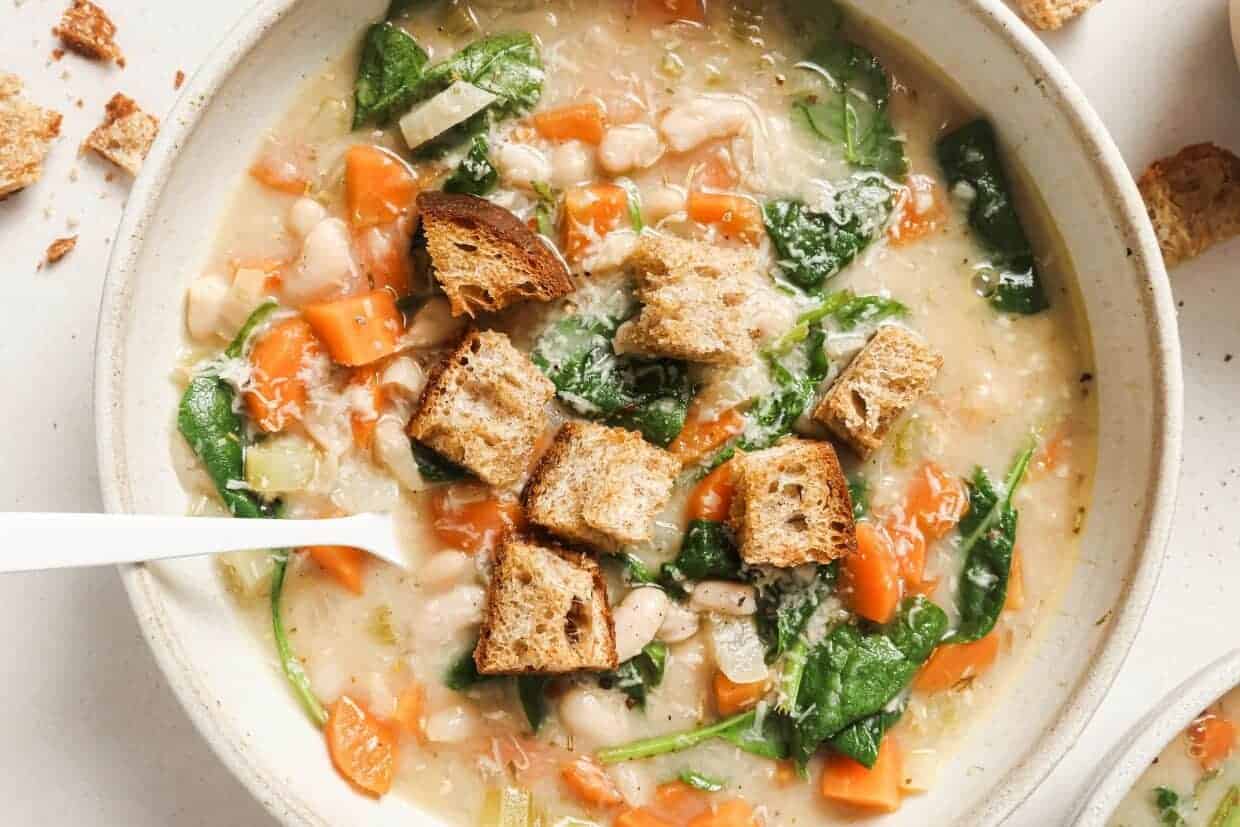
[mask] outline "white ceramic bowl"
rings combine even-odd
[[[1075,827],[1105,827],[1108,820],[1151,763],[1176,736],[1183,731],[1199,714],[1240,684],[1240,650],[1236,650],[1206,667],[1176,688],[1151,710],[1113,750],[1100,766],[1108,768],[1096,781],[1078,812],[1074,823]]]
[[[1063,235],[1077,272],[1095,349],[1101,440],[1093,508],[1081,546],[1083,559],[1020,682],[960,744],[959,759],[932,794],[912,798],[892,824],[996,825],[1029,794],[1066,752],[1105,695],[1133,640],[1157,579],[1173,506],[1179,456],[1182,399],[1174,311],[1159,251],[1131,176],[1093,111],[1051,54],[999,0],[866,0],[863,13],[902,37],[954,80],[997,123],[1007,156],[1029,171]],[[263,0],[193,78],[157,140],[132,191],[110,264],[98,336],[96,398],[100,475],[108,510],[182,513],[187,504],[169,460],[177,391],[167,376],[182,336],[182,292],[211,244],[213,227],[267,127],[286,107],[301,81],[356,41],[365,22],[380,15],[387,0]],[[290,824],[432,825],[435,821],[394,796],[377,803],[353,794],[330,768],[320,736],[289,695],[270,652],[260,646],[243,625],[207,559],[125,568],[122,573],[138,619],[169,681],[198,727],[223,760],[278,819]]]

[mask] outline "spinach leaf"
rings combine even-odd
[[[771,712],[761,713],[756,711],[753,720],[736,724],[718,734],[719,737],[748,753],[773,760],[785,760],[789,754],[788,720],[782,716]]]
[[[836,751],[849,757],[868,768],[872,768],[878,758],[878,754],[884,734],[899,720],[903,713],[903,703],[896,710],[886,710],[862,719],[846,727],[829,740],[830,746]]]
[[[600,685],[607,689],[615,688],[627,695],[632,703],[644,709],[649,690],[658,686],[662,681],[666,669],[667,647],[664,643],[656,641],[649,644],[636,656],[624,662],[614,671],[600,676]]]
[[[869,502],[870,496],[868,479],[858,474],[850,477],[848,483],[849,492],[853,507],[854,520],[861,520],[869,514]]]
[[[357,129],[368,123],[383,125],[389,122],[416,98],[423,71],[428,59],[427,53],[410,34],[389,22],[380,22],[369,27],[365,35],[363,50],[355,83],[353,128]]]
[[[546,182],[532,182],[532,188],[538,197],[538,201],[535,210],[535,218],[539,234],[554,239],[556,223],[556,210],[558,199],[555,193]]]
[[[747,413],[747,423],[738,443],[743,450],[754,451],[769,447],[792,431],[793,425],[805,412],[812,401],[818,385],[825,379],[830,369],[825,349],[826,335],[820,325],[812,325],[809,330],[797,359],[790,360],[767,356],[768,365],[778,390],[774,393],[759,400]]]
[[[765,227],[778,255],[778,265],[782,275],[787,281],[808,292],[816,292],[855,259],[873,240],[884,226],[893,203],[892,190],[883,178],[871,175],[856,175],[837,192],[835,203],[830,211],[813,211],[804,202],[797,200],[776,200],[765,203],[763,210]]]
[[[660,581],[668,591],[681,596],[687,594],[686,583],[711,579],[741,580],[742,563],[730,530],[725,524],[717,521],[698,519],[690,521],[677,557],[663,565],[660,576]]]
[[[1001,490],[997,489],[985,471],[978,467],[969,483],[969,509],[958,525],[964,564],[957,595],[960,623],[950,639],[956,643],[975,641],[990,633],[1002,611],[1006,598],[1013,548],[1015,543],[1018,514],[1011,503],[1014,494],[1024,477],[1035,448],[1031,444],[1017,458],[1009,472]]]
[[[907,315],[908,309],[904,304],[896,300],[876,295],[854,296],[833,315],[843,330],[851,330],[861,324],[872,324],[891,317]]]
[[[270,592],[270,607],[272,619],[273,636],[282,669],[296,696],[311,719],[320,727],[326,724],[328,714],[315,694],[301,662],[293,653],[282,618],[282,595],[289,556],[287,548],[273,551],[273,568]]]
[[[496,679],[496,676],[481,675],[478,671],[474,657],[477,641],[452,662],[444,676],[444,684],[450,689],[460,692],[465,691],[481,683]]]
[[[793,714],[792,753],[801,765],[805,765],[821,743],[839,733],[848,726],[880,712],[906,687],[942,637],[947,627],[947,617],[940,608],[922,596],[905,599],[896,619],[886,627],[871,633],[864,633],[855,625],[843,625],[836,628],[810,651],[797,696]]]
[[[1153,790],[1154,805],[1158,812],[1160,824],[1169,827],[1182,827],[1187,824],[1180,811],[1180,795],[1168,787],[1158,787]]]
[[[468,151],[452,175],[445,182],[442,189],[446,192],[484,196],[493,190],[498,182],[498,172],[489,160],[489,141],[483,133],[474,137]]]
[[[680,772],[677,777],[683,783],[695,789],[707,792],[718,792],[725,788],[724,782],[715,778],[705,775],[693,770],[686,769]]]
[[[421,443],[411,440],[411,448],[416,465],[420,474],[425,481],[433,484],[457,481],[469,477],[469,472]]]
[[[563,319],[540,337],[531,354],[531,360],[555,384],[560,400],[580,415],[639,431],[648,441],[661,446],[669,445],[683,427],[688,408],[696,390],[684,362],[664,359],[647,359],[615,354],[612,343],[620,322],[608,317],[573,316]]]
[[[755,619],[758,632],[767,646],[767,661],[771,662],[790,649],[803,633],[811,617],[823,599],[831,593],[835,582],[838,566],[833,564],[816,566],[808,579],[793,570],[780,570],[763,581],[757,588],[757,608]]]
[[[1011,191],[1000,160],[996,136],[992,126],[987,120],[975,120],[941,139],[936,150],[951,189],[964,185],[973,193],[968,215],[969,223],[982,245],[992,257],[991,263],[996,272],[994,290],[988,299],[995,308],[1010,313],[1031,314],[1047,309],[1049,303],[1041,283],[1033,252],[1013,202]]]
[[[744,739],[740,732],[745,729],[752,729],[756,718],[756,712],[752,710],[715,722],[709,725],[685,731],[658,736],[596,751],[596,757],[603,765],[642,759],[689,749],[713,738],[720,737]],[[752,743],[758,743],[756,738]]]
[[[531,728],[534,733],[538,732],[547,715],[548,707],[545,691],[551,677],[544,675],[521,675],[516,680],[518,693],[521,704]]]
[[[659,578],[658,573],[651,569],[643,560],[631,553],[626,553],[620,557],[623,563],[623,571],[622,575],[626,585],[632,586],[645,585],[652,585],[658,583]]]
[[[488,36],[474,42],[426,69],[419,90],[420,97],[428,97],[459,80],[463,80],[494,94],[500,99],[490,107],[501,116],[515,115],[536,105],[542,93],[544,72],[540,54],[535,39],[527,32],[514,32]]]
[[[813,325],[820,323],[829,318],[834,319],[843,330],[850,330],[861,324],[874,324],[888,318],[907,315],[908,309],[902,302],[877,295],[857,295],[849,289],[828,293],[819,305],[800,314],[795,324],[777,340],[764,350],[768,357],[785,355],[796,345],[804,342]]]

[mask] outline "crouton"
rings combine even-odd
[[[942,364],[942,357],[904,327],[890,325],[881,327],[841,374],[828,391],[814,412],[813,418],[827,427],[864,459],[880,446],[893,424],[930,386]]]
[[[158,132],[158,119],[142,111],[133,100],[117,92],[107,104],[105,120],[89,134],[83,146],[130,173],[136,176]]]
[[[435,276],[450,300],[453,315],[473,316],[480,312],[495,312],[524,300],[549,301],[572,292],[574,286],[564,261],[512,213],[484,199],[470,195],[423,191],[418,197],[417,204],[422,220],[421,231],[424,236]]]
[[[78,237],[76,235],[72,236],[59,238],[53,241],[46,250],[45,259],[49,264],[58,262],[67,255],[75,248]]]
[[[642,234],[629,261],[636,278],[636,296],[643,306],[638,316],[621,326],[614,340],[618,351],[670,357],[709,364],[740,365],[752,356],[755,345],[743,308],[755,287],[754,280],[759,274],[758,258],[753,251],[723,248],[648,232]]]
[[[1140,178],[1139,187],[1160,243],[1166,266],[1171,267],[1200,254],[1215,244],[1240,234],[1240,158],[1227,150],[1211,144],[1199,144],[1185,148],[1175,155],[1155,162]]]
[[[116,27],[102,8],[87,0],[74,0],[73,4],[64,12],[58,25],[52,29],[53,34],[59,37],[67,48],[89,59],[98,60],[113,60],[121,67],[125,67],[125,59],[114,39]]]
[[[573,421],[563,425],[552,444],[535,469],[522,497],[529,521],[563,538],[609,551],[650,538],[655,515],[667,504],[681,463],[668,452],[648,444],[638,433],[593,423]]]
[[[1066,23],[1087,11],[1099,2],[1099,0],[1020,0],[1020,10],[1028,22],[1036,28],[1042,30],[1057,30]]]
[[[484,620],[474,657],[480,675],[536,673],[553,674],[585,670],[608,670],[618,666],[613,620],[599,564],[587,555],[537,543],[522,535],[509,536],[495,554]]]
[[[21,96],[22,82],[16,75],[0,72],[0,200],[34,183],[42,176],[42,164],[50,148],[51,142],[59,135],[62,117],[59,113],[36,106]]]
[[[766,450],[739,455],[732,461],[734,489],[729,521],[736,535],[741,556],[747,564],[789,568],[811,563],[824,564],[849,554],[857,547],[852,503],[847,483],[834,448],[828,443],[788,437]]]
[[[469,331],[454,353],[445,360],[428,382],[408,430],[415,439],[497,487],[510,487],[520,479],[532,461],[536,443],[548,424],[545,406],[555,393],[555,387],[527,358],[513,347],[506,335],[496,332]]]

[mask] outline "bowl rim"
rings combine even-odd
[[[1125,738],[1108,754],[1104,765],[1110,768],[1096,780],[1087,794],[1073,822],[1074,827],[1103,827],[1155,758],[1205,709],[1232,690],[1240,687],[1240,649],[1236,649],[1207,665],[1172,690],[1135,723]]]
[[[1027,799],[1065,756],[1101,704],[1125,662],[1153,598],[1165,556],[1175,505],[1181,456],[1183,396],[1179,341],[1173,300],[1158,243],[1132,175],[1107,130],[1071,76],[1045,44],[1000,0],[960,0],[967,13],[973,14],[1043,79],[1042,90],[1069,122],[1119,212],[1137,270],[1146,275],[1140,300],[1146,310],[1148,349],[1154,357],[1154,419],[1159,424],[1151,450],[1151,473],[1146,494],[1147,508],[1140,521],[1140,558],[1121,603],[1115,608],[1102,650],[1031,754],[1002,777],[1002,791],[972,811],[978,825],[998,825]],[[237,22],[193,74],[166,119],[131,190],[109,259],[96,333],[94,392],[98,470],[104,507],[107,512],[125,512],[122,494],[124,470],[116,454],[112,375],[116,369],[112,359],[124,334],[125,306],[135,276],[134,265],[181,145],[191,136],[214,96],[236,67],[297,4],[300,0],[258,0]],[[143,580],[141,563],[117,567],[142,633],[182,707],[218,757],[277,821],[295,827],[323,823],[287,786],[277,784],[242,748],[240,739],[207,702],[180,641],[168,627],[153,586]]]

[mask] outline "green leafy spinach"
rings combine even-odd
[[[469,477],[470,473],[462,467],[456,464],[419,442],[411,440],[411,448],[418,470],[424,481],[434,484],[458,481]]]
[[[355,83],[353,128],[357,129],[369,123],[386,124],[414,101],[428,57],[426,52],[411,35],[398,26],[386,21],[370,26],[365,35],[363,49]]]
[[[614,688],[626,694],[633,704],[644,709],[649,690],[658,686],[662,681],[665,672],[667,660],[667,645],[661,642],[655,641],[646,646],[638,655],[620,664],[616,670],[600,676],[600,685],[608,689]]]
[[[689,522],[680,550],[676,557],[662,566],[659,581],[668,591],[681,596],[687,594],[686,583],[704,580],[742,580],[742,563],[730,530],[724,523],[712,520],[696,519]]]
[[[486,135],[478,134],[472,140],[468,151],[451,176],[445,182],[442,188],[445,192],[484,196],[493,190],[498,184],[498,172],[489,159],[489,143]]]

